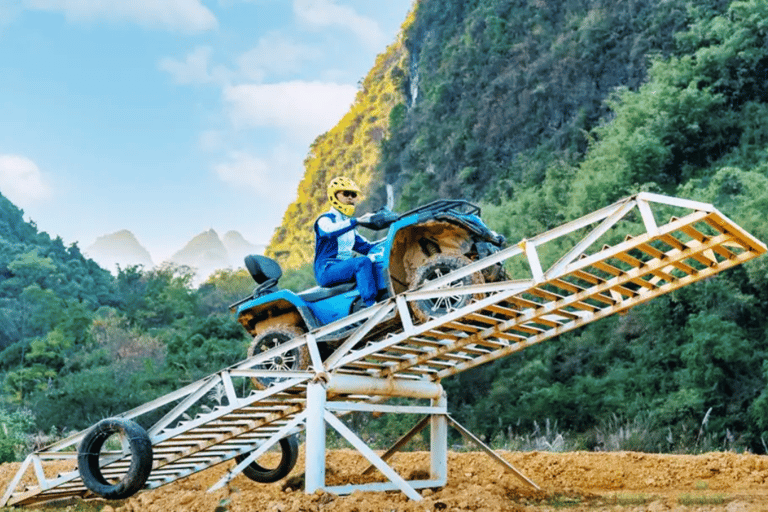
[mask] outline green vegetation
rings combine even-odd
[[[19,459],[33,446],[44,444],[70,431],[85,428],[106,416],[122,412],[243,358],[249,340],[242,328],[231,318],[226,306],[251,292],[252,281],[245,271],[220,271],[196,290],[190,286],[192,275],[187,269],[167,267],[150,271],[135,267],[120,270],[116,278],[82,255],[76,245],[65,248],[60,240],[39,232],[34,224],[23,221],[23,213],[0,194],[0,384],[0,461]]]
[[[719,505],[726,503],[729,499],[729,496],[724,494],[683,494],[678,498],[678,502],[682,505],[687,506]]]
[[[606,500],[608,504],[613,505],[625,506],[636,505],[646,505],[655,499],[654,496],[641,493],[616,493]]]
[[[0,508],[0,512],[99,512],[105,508],[105,503],[100,501],[93,500],[89,501],[67,500],[60,500],[41,505],[31,508],[27,507],[21,508],[13,507],[5,508]],[[122,502],[111,502],[113,506],[117,503]]]
[[[396,41],[379,56],[369,74],[360,81],[361,88],[350,110],[335,127],[318,137],[313,143],[305,160],[305,174],[298,188],[297,198],[287,209],[284,215],[282,225],[276,229],[266,254],[275,258],[285,267],[295,268],[312,261],[314,257],[314,237],[313,224],[317,217],[329,208],[326,193],[327,183],[333,178],[341,175],[349,177],[365,190],[374,190],[370,183],[380,159],[381,141],[386,137],[391,119],[397,119],[403,116],[401,85],[405,72],[405,49],[402,41]],[[382,190],[365,197],[360,209],[378,208],[385,204],[386,197]],[[410,19],[405,22],[406,27]]]
[[[461,197],[481,202],[487,222],[514,242],[644,189],[709,202],[764,241],[768,240],[768,86],[768,7],[764,1],[602,0],[449,0],[419,2],[400,40],[379,58],[350,112],[337,126],[316,140],[306,160],[307,174],[268,251],[290,267],[282,284],[296,290],[311,284],[311,222],[325,206],[325,182],[338,172],[351,176],[369,190],[368,207],[383,205],[383,183],[394,184],[400,210],[439,197]],[[443,382],[453,417],[496,446],[524,449],[608,449],[698,453],[710,450],[768,450],[768,259],[762,258],[615,316]],[[82,255],[78,249],[37,230],[16,207],[0,195],[0,420],[0,460],[19,458],[31,445],[87,426],[108,415],[121,412],[241,359],[249,339],[227,311],[227,305],[251,292],[253,284],[245,271],[221,271],[197,289],[187,268],[125,268],[115,278]],[[411,424],[387,414],[380,419],[350,418],[360,435],[384,446]]]
[[[462,404],[453,403],[476,431],[508,439],[534,429],[533,420],[556,419],[565,431],[581,432],[584,448],[620,448],[650,451],[694,451],[748,448],[763,452],[768,438],[768,391],[766,387],[766,266],[765,259],[656,300],[621,317],[611,318],[543,346],[527,350],[524,357],[509,359],[460,377],[448,387],[452,396],[473,388],[484,396],[463,393]],[[670,46],[652,56],[646,80],[638,87],[620,86],[607,98],[610,114],[588,132],[590,143],[582,157],[555,151],[546,158],[528,160],[528,165],[541,171],[542,178],[512,177],[512,189],[492,200],[497,187],[475,197],[487,200],[486,219],[514,242],[643,189],[711,202],[762,240],[768,239],[765,217],[768,204],[768,134],[760,122],[768,99],[764,78],[768,64],[764,2],[746,1],[684,9],[690,28],[670,35]]]

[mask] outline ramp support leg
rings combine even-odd
[[[307,391],[306,443],[305,464],[305,493],[310,494],[317,490],[325,487],[325,472],[326,428],[325,423],[326,389],[320,381],[308,382]]]
[[[447,465],[448,445],[447,438],[448,422],[447,415],[443,414],[434,414],[430,416],[430,478],[433,480],[438,480],[442,482],[447,482]],[[432,399],[432,406],[436,407],[447,408],[447,398],[444,391],[439,399]]]
[[[495,461],[522,481],[531,487],[537,490],[541,490],[541,488],[508,462],[497,454],[488,446],[468,430],[458,423],[451,417],[447,415],[447,421],[463,435],[467,439],[473,442]]]

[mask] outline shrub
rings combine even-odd
[[[32,427],[34,423],[34,416],[29,410],[21,409],[13,412],[0,407],[0,463],[16,461],[21,457],[27,446],[29,438],[29,431]]]

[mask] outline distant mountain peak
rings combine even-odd
[[[141,265],[147,268],[152,268],[154,265],[150,254],[139,242],[135,236],[131,231],[124,229],[113,233],[98,237],[94,243],[85,250],[86,254],[104,268],[115,271],[117,266],[124,267],[136,265]]]
[[[177,264],[185,265],[196,270],[197,281],[202,281],[214,271],[227,268],[236,268],[242,266],[243,258],[248,254],[263,253],[265,247],[250,243],[237,231],[232,230],[228,231],[220,238],[217,232],[211,228],[194,237],[180,250],[171,256],[170,261]]]
[[[242,267],[244,257],[249,254],[263,254],[266,245],[251,244],[239,231],[229,230],[221,238],[215,229],[211,228],[197,234],[167,260],[171,263],[187,266],[195,270],[197,284],[203,281],[216,270]],[[150,270],[155,266],[149,253],[130,230],[123,229],[116,232],[99,237],[84,252],[101,266],[114,272],[118,266],[123,268],[139,264]]]
[[[209,262],[220,261],[224,263],[223,267],[229,266],[227,253],[226,249],[215,230],[210,229],[193,237],[182,249],[178,251],[171,257],[171,261],[189,266],[194,267],[203,262]]]

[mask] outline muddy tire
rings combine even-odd
[[[457,254],[440,253],[429,257],[415,272],[411,289],[418,288],[428,281],[434,280],[471,263],[470,259],[463,255]],[[474,299],[482,297],[478,295],[457,295],[414,301],[410,303],[411,310],[418,321],[425,322],[431,318],[441,316],[449,312],[467,305]],[[449,285],[449,287],[460,287],[483,283],[484,279],[479,271],[457,280]]]
[[[130,420],[122,418],[107,418],[96,424],[84,437],[78,449],[78,468],[84,484],[89,490],[106,499],[126,499],[142,489],[151,472],[153,461],[153,452],[151,443],[147,433],[141,426]],[[119,435],[127,442],[131,457],[131,463],[126,473],[117,481],[109,481],[103,474],[100,467],[100,456],[102,448],[107,440],[115,434]]]
[[[301,327],[294,325],[274,325],[255,336],[247,352],[249,358],[264,351],[269,350],[306,333]],[[310,362],[310,355],[306,345],[302,345],[261,363],[253,368],[278,371],[302,371],[308,369]],[[278,377],[273,378],[267,377],[253,377],[251,381],[256,389],[263,390],[286,379]]]
[[[289,474],[297,462],[298,454],[298,441],[294,435],[280,440],[279,444],[282,454],[281,459],[277,467],[273,469],[264,468],[255,461],[250,464],[243,470],[243,474],[250,479],[256,482],[263,483],[271,483],[280,480]],[[238,455],[235,459],[238,463],[244,460],[248,454],[243,455]]]

